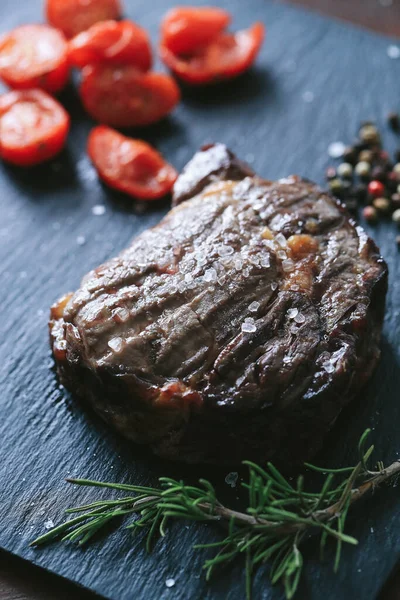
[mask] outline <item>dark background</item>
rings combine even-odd
[[[3,553],[0,557],[0,600],[36,600],[80,598],[89,600],[94,597],[91,593],[81,591],[72,584],[53,576],[26,563]],[[327,14],[357,23],[383,33],[400,36],[400,5],[398,0],[393,0],[392,6],[385,6],[377,0],[296,0],[296,4],[303,5],[317,10],[322,13]],[[394,600],[400,598],[400,577],[393,576],[382,594],[382,600]],[[356,590],[353,598],[357,598]]]

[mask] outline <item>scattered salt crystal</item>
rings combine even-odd
[[[119,353],[123,348],[123,342],[122,338],[118,337],[114,338],[112,338],[112,339],[108,341],[108,345],[114,352]]]
[[[86,243],[86,239],[85,236],[81,235],[79,236],[78,236],[76,240],[77,244],[81,246],[85,244]]]
[[[299,324],[301,324],[305,322],[305,317],[302,313],[298,313],[294,318],[294,321]]]
[[[276,282],[272,282],[271,285],[271,290],[274,291],[277,289],[278,285],[278,283]]]
[[[225,245],[221,245],[218,249],[218,255],[222,257],[231,255],[234,253],[234,249],[230,246]]]
[[[204,281],[209,282],[218,280],[217,279],[217,274],[216,270],[212,267],[211,268],[206,270],[204,274]]]
[[[298,284],[292,284],[291,286],[291,290],[294,291],[298,291],[300,288]]]
[[[92,214],[96,216],[101,216],[105,214],[106,210],[105,206],[103,205],[96,205],[92,207]]]
[[[287,258],[287,255],[285,251],[283,250],[279,250],[276,254],[279,259],[284,260]]]
[[[328,153],[331,158],[338,158],[342,157],[346,148],[345,144],[343,142],[337,141],[339,142],[334,142],[329,145],[328,148]]]
[[[309,103],[313,102],[313,101],[315,97],[314,93],[311,91],[306,91],[302,94],[302,98],[304,102]]]
[[[249,268],[246,267],[242,272],[243,276],[247,278],[248,276],[249,278],[250,272]]]
[[[116,316],[119,321],[123,323],[127,322],[129,319],[130,314],[128,310],[127,309],[123,307],[118,307],[114,312],[114,316]]]
[[[260,262],[261,267],[268,268],[270,267],[270,257],[271,256],[267,255],[263,257],[262,258]]]
[[[282,247],[286,247],[287,245],[287,241],[285,237],[282,233],[278,233],[275,238],[275,241]]]
[[[235,269],[238,270],[242,269],[243,263],[241,259],[237,258],[234,263]]]
[[[292,308],[287,311],[287,315],[289,319],[295,319],[297,317],[298,313],[299,312],[297,308]]]
[[[166,579],[165,584],[167,588],[173,588],[171,587],[175,586],[175,579],[171,578],[167,578],[169,579]]]
[[[283,359],[283,363],[286,364],[290,363],[291,361],[291,360],[290,356],[285,356]]]
[[[299,331],[299,329],[296,324],[292,324],[294,325],[291,325],[290,329],[290,333],[294,335],[297,335]]]
[[[185,282],[189,283],[193,281],[193,275],[190,273],[186,273],[184,278],[185,280]]]
[[[48,519],[44,524],[45,529],[49,530],[53,528],[54,526],[54,522],[50,519]]]
[[[242,323],[241,328],[242,332],[247,333],[253,333],[256,331],[256,327],[254,323],[254,321],[246,320]]]
[[[282,267],[285,272],[289,272],[293,270],[294,266],[294,264],[293,260],[289,259],[283,260]]]
[[[254,301],[249,305],[248,310],[251,312],[257,312],[260,306],[260,303],[256,301]]]
[[[374,529],[372,526],[370,529],[371,533],[374,533]]]
[[[396,45],[389,45],[387,49],[387,53],[388,57],[392,59],[396,59],[400,58],[400,47]]]
[[[332,362],[330,361],[325,361],[322,366],[327,373],[333,373],[335,370],[335,368]]]
[[[238,478],[238,472],[230,472],[225,478],[225,482],[233,488],[236,486]]]

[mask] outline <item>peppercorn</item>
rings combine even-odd
[[[371,168],[369,163],[365,161],[360,161],[362,162],[358,162],[355,168],[355,170],[356,174],[362,178],[368,178]]]
[[[400,209],[397,209],[393,212],[392,219],[397,225],[400,225]]]
[[[387,117],[388,123],[391,128],[395,131],[398,131],[400,128],[400,118],[398,113],[394,112],[390,112]]]
[[[397,187],[400,183],[400,174],[398,174],[392,171],[393,172],[388,173],[386,181],[386,184],[390,190],[394,192],[397,188]]]
[[[343,153],[342,157],[344,161],[344,162],[349,163],[354,166],[357,161],[357,157],[358,153],[356,151],[354,147],[350,146],[346,147]]]
[[[360,203],[364,203],[366,199],[367,193],[367,187],[363,184],[359,184],[355,186],[354,185],[353,193],[354,195]]]
[[[359,157],[359,161],[364,161],[370,163],[372,162],[373,158],[373,153],[372,151],[367,149],[360,152]]]
[[[365,123],[360,129],[359,133],[361,141],[362,141],[368,144],[380,144],[380,136],[379,132],[377,128],[374,124],[370,123]]]
[[[383,182],[386,180],[386,173],[384,169],[380,166],[377,166],[372,169],[371,174],[371,178],[378,181]]]
[[[380,197],[375,199],[374,198],[373,205],[380,213],[388,213],[390,210],[390,202],[388,198],[383,197]]]
[[[328,181],[336,178],[337,175],[336,170],[334,167],[331,166],[327,168],[326,173],[326,178]]]
[[[395,164],[393,168],[393,172],[399,175],[400,175],[400,162],[399,162]]]
[[[331,193],[337,194],[343,191],[343,183],[337,178],[330,180],[329,184],[330,190],[333,192]]]
[[[368,192],[372,197],[376,198],[382,196],[384,192],[385,188],[381,181],[373,180],[368,185]]]
[[[378,214],[376,210],[373,206],[366,206],[363,210],[363,215],[366,221],[371,223],[377,221],[378,215]]]
[[[400,194],[396,194],[398,193],[391,195],[392,206],[395,210],[396,209],[400,208]]]
[[[337,174],[341,177],[345,179],[349,179],[352,177],[353,173],[353,168],[351,164],[346,162],[342,162],[338,167],[337,170]]]

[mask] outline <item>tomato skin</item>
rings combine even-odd
[[[162,60],[179,79],[191,85],[203,85],[233,78],[243,73],[250,68],[255,60],[263,42],[265,34],[265,26],[261,23],[256,23],[250,28],[233,34],[221,33],[209,44],[187,56],[178,56],[165,46],[161,45],[160,52]]]
[[[55,93],[59,91],[66,85],[69,75],[69,68],[67,56],[67,42],[62,32],[47,25],[33,24],[18,27],[0,38],[0,77],[10,88],[19,89],[41,88],[50,93]]]
[[[119,19],[121,15],[121,8],[119,0],[46,0],[46,15],[49,23],[63,32],[67,38],[71,38],[81,32],[86,30],[96,23],[102,21]]]
[[[60,103],[42,90],[33,89],[31,90],[14,90],[0,96],[0,158],[17,166],[33,166],[51,159],[63,149],[68,135],[70,124],[70,117]]]
[[[151,146],[142,140],[131,139],[108,127],[101,125],[94,128],[89,135],[87,151],[101,179],[111,187],[141,200],[153,200],[161,198],[170,192],[178,176],[177,172],[172,166],[165,162],[164,158]]]
[[[164,18],[161,27],[162,45],[169,49],[173,54],[185,54],[208,44],[229,25],[231,18],[230,14],[226,11],[215,7],[177,7],[169,11]]]
[[[105,62],[109,64],[130,64],[143,71],[148,71],[152,65],[152,55],[149,37],[146,31],[134,23],[127,21],[105,21],[95,24],[86,31],[77,35],[69,42],[68,57],[71,65],[78,68],[82,68],[89,64],[93,64]]]
[[[180,99],[180,91],[174,79],[166,74],[153,72],[143,73],[131,66],[114,67],[100,64],[85,67],[82,72],[82,80],[80,89],[81,99],[86,110],[92,118],[104,124],[117,128],[143,126],[159,121],[172,111]]]

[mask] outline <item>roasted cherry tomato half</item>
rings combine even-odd
[[[117,64],[130,64],[143,71],[148,71],[152,64],[152,57],[150,41],[146,31],[131,21],[103,21],[92,26],[88,30],[77,35],[69,43],[68,57],[71,65],[80,68],[90,64],[100,63]]]
[[[0,96],[0,158],[19,166],[33,166],[48,160],[58,154],[64,146],[67,138],[70,122],[69,116],[61,104],[45,92],[39,89],[33,90],[15,90]]]
[[[177,55],[162,43],[161,48],[161,56],[163,61],[173,72],[177,77],[189,84],[198,85],[212,83],[232,78],[241,74],[251,67],[261,47],[265,33],[265,29],[262,23],[256,23],[250,28],[233,34],[227,33],[220,33],[208,44],[184,55]]]
[[[67,43],[62,32],[50,26],[37,24],[20,26],[0,38],[0,77],[10,87],[18,89],[40,88],[52,93],[57,92],[63,88],[68,80],[69,70],[67,55]]]
[[[208,44],[227,27],[231,20],[230,14],[226,11],[218,8],[210,7],[178,7],[169,11],[163,20],[161,27],[161,31],[162,43],[173,53],[178,55],[189,53]]]
[[[180,91],[174,79],[167,74],[149,72],[144,74],[131,66],[114,67],[107,65],[98,64],[85,67],[82,72],[82,80],[80,91],[83,104],[90,116],[101,123],[116,127],[131,127],[148,125],[161,119],[171,112],[180,99]]]
[[[47,19],[50,24],[64,32],[67,37],[70,38],[87,29],[96,23],[101,21],[118,19],[121,15],[121,9],[119,0],[46,0],[46,11]]]
[[[170,192],[177,177],[177,173],[152,146],[143,141],[129,138],[106,126],[98,126],[92,130],[88,142],[88,153],[101,179],[111,187],[142,200],[154,200],[164,196]]]

